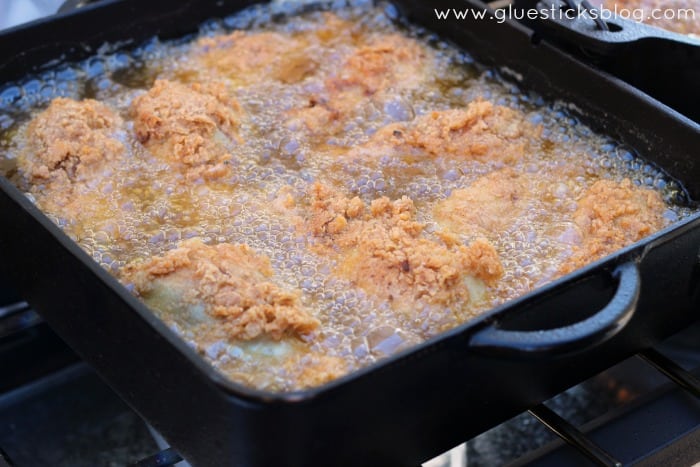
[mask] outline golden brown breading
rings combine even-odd
[[[30,184],[70,184],[76,182],[90,182],[99,177],[108,162],[117,160],[125,153],[126,147],[116,136],[123,123],[121,118],[103,103],[90,99],[80,101],[64,98],[55,98],[47,109],[37,115],[27,126],[27,136],[28,146],[18,160],[19,168]]]
[[[318,66],[304,51],[309,42],[306,38],[290,36],[274,32],[261,32],[236,31],[227,35],[200,39],[195,47],[193,58],[196,63],[201,63],[203,67],[214,72],[215,76],[223,76],[238,84],[245,85],[257,83],[271,78],[288,84],[300,81],[315,71]]]
[[[367,159],[376,159],[382,155],[392,154],[410,162],[435,157],[446,156],[471,160],[494,160],[506,163],[513,162],[521,158],[525,153],[528,138],[537,136],[539,129],[526,122],[521,114],[509,108],[494,105],[487,101],[477,101],[469,104],[466,109],[454,109],[443,111],[434,111],[419,117],[410,122],[391,124],[380,129],[368,143],[350,151],[349,156]]]
[[[639,240],[662,228],[667,222],[663,216],[665,206],[659,193],[649,189],[635,187],[629,179],[625,179],[620,182],[605,180],[596,181],[578,201],[578,206],[574,214],[574,220],[580,231],[582,238],[582,244],[575,248],[571,257],[561,268],[561,273],[567,273],[614,252]]]
[[[425,226],[415,220],[415,208],[412,201],[407,197],[392,201],[384,197],[375,200],[368,206],[358,198],[348,199],[319,184],[312,186],[311,214],[305,225],[319,241],[319,250],[325,254],[338,256],[337,273],[379,299],[388,301],[395,309],[403,311],[416,310],[419,305],[463,306],[476,297],[471,297],[466,279],[470,276],[491,285],[502,275],[503,269],[493,245],[480,238],[466,247],[447,237],[444,242],[433,241],[421,235]]]
[[[249,340],[265,335],[278,341],[287,335],[305,335],[319,327],[319,322],[300,306],[298,294],[287,291],[268,281],[273,273],[268,257],[257,254],[246,245],[222,244],[210,246],[195,238],[183,242],[176,248],[159,257],[154,257],[142,262],[133,263],[124,269],[122,278],[127,282],[133,283],[137,292],[148,302],[157,287],[177,288],[184,306],[204,306],[207,313],[218,320],[231,339]]]
[[[136,98],[132,104],[132,112],[134,116],[134,129],[138,140],[155,155],[185,169],[189,178],[217,178],[228,173],[227,161],[232,157],[229,151],[231,147],[238,139],[237,130],[241,116],[241,110],[236,100],[228,95],[223,85],[214,83],[185,85],[167,80],[157,80],[151,89],[147,93]]]
[[[18,159],[18,171],[29,185],[29,191],[36,197],[37,205],[44,211],[61,219],[75,237],[80,238],[87,232],[93,235],[98,231],[114,238],[118,236],[121,213],[116,198],[109,195],[113,180],[128,156],[128,149],[122,141],[124,137],[121,118],[107,106],[91,99],[79,101],[63,98],[55,98],[47,109],[36,115],[26,128],[26,145]]]
[[[345,20],[334,13],[326,11],[327,12],[321,12],[312,32],[324,46],[331,48],[338,43],[356,42],[366,31],[360,22]]]
[[[362,95],[369,96],[388,89],[411,89],[415,88],[428,77],[431,54],[427,48],[414,39],[397,34],[384,34],[373,37],[367,45],[360,47],[349,56],[341,66],[336,75],[328,78],[327,85],[333,95],[352,89],[358,90]]]
[[[438,203],[434,210],[435,217],[441,226],[456,233],[492,238],[508,230],[525,211],[531,202],[532,193],[526,176],[509,168],[505,168],[481,177],[469,186],[465,188],[453,190],[448,198]]]
[[[240,86],[247,86],[275,82],[285,84],[295,84],[317,75],[320,69],[330,61],[335,62],[337,54],[335,50],[337,44],[347,45],[356,42],[361,28],[357,22],[347,21],[330,12],[320,12],[320,17],[313,28],[302,33],[260,32],[237,30],[227,35],[203,38],[196,42],[189,56],[190,68],[180,77],[186,80],[199,80],[203,78],[222,78]]]
[[[436,61],[434,52],[414,39],[395,34],[379,34],[372,37],[369,42],[354,49],[334,73],[326,79],[324,91],[309,98],[308,106],[290,112],[291,119],[300,120],[312,135],[330,135],[341,132],[346,122],[355,116],[358,111],[390,91],[398,92],[415,89],[422,83],[433,77],[433,71]]]

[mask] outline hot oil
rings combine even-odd
[[[216,181],[190,180],[181,172],[148,152],[133,136],[130,103],[159,77],[193,83],[208,76],[197,61],[193,42],[150,42],[128,54],[106,50],[84,63],[68,65],[27,82],[5,88],[2,93],[3,111],[12,121],[3,134],[0,168],[5,176],[14,173],[17,158],[27,145],[26,122],[56,97],[96,98],[116,109],[125,121],[123,140],[127,153],[113,172],[84,193],[86,202],[98,205],[96,216],[69,216],[50,211],[51,217],[101,264],[117,276],[126,263],[168,252],[184,239],[199,237],[207,243],[244,243],[271,260],[277,285],[299,291],[303,305],[323,323],[320,330],[303,341],[241,343],[227,340],[211,323],[193,325],[192,316],[175,313],[167,305],[153,310],[222,371],[237,381],[278,391],[296,388],[279,356],[301,349],[344,359],[350,372],[424,340],[493,306],[514,298],[551,280],[571,249],[567,239],[576,199],[597,180],[630,178],[637,184],[660,191],[667,202],[669,222],[692,213],[681,205],[683,191],[674,181],[618,143],[597,135],[572,117],[563,104],[546,104],[538,96],[525,94],[474,64],[469,56],[419,30],[395,25],[391,7],[367,7],[361,5],[338,10],[338,17],[356,24],[344,34],[331,34],[318,23],[325,19],[319,12],[289,17],[272,14],[277,6],[261,7],[203,26],[201,36],[212,37],[242,26],[257,31],[276,31],[306,38],[308,59],[317,65],[317,73],[303,74],[294,82],[262,81],[241,86],[231,79],[227,85],[245,112],[239,128],[243,141],[232,148],[231,174]],[[409,121],[430,111],[464,107],[479,97],[516,110],[543,132],[530,138],[532,153],[511,165],[551,197],[546,206],[535,203],[509,230],[495,233],[492,241],[507,272],[483,302],[457,312],[430,305],[411,314],[398,313],[333,273],[338,269],[334,259],[316,254],[303,222],[310,184],[319,181],[349,197],[358,196],[366,203],[384,195],[392,199],[408,196],[415,202],[417,219],[427,225],[423,235],[438,242],[442,223],[432,215],[435,206],[457,189],[467,187],[484,175],[503,168],[503,164],[438,156],[430,162],[409,163],[399,157],[360,165],[345,157],[352,148],[367,142],[378,129],[393,122]],[[419,86],[396,87],[351,110],[343,125],[331,134],[309,132],[293,115],[297,109],[316,105],[308,100],[324,88],[328,75],[367,35],[404,33],[433,48],[428,76]],[[50,194],[34,189],[31,194],[44,209]],[[294,202],[290,205],[279,201],[288,195]],[[467,244],[475,239],[466,234],[461,240]]]

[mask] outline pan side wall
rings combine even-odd
[[[0,194],[0,209],[16,228],[0,231],[2,275],[11,276],[18,289],[54,328],[127,401],[195,465],[239,465],[407,465],[419,463],[483,431],[681,329],[697,318],[698,286],[697,247],[700,243],[700,227],[690,225],[666,236],[641,258],[642,290],[639,308],[625,330],[603,345],[575,355],[526,360],[488,356],[473,352],[468,343],[471,333],[484,323],[477,323],[406,356],[299,401],[251,401],[231,394],[214,382],[148,324],[82,262],[5,193]],[[518,313],[517,306],[501,312],[504,317]],[[628,257],[641,255],[636,249]]]

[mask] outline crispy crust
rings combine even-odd
[[[225,77],[239,84],[253,84],[269,78],[288,84],[297,82],[314,73],[318,66],[315,62],[311,61],[303,51],[308,42],[303,39],[272,32],[253,33],[239,30],[227,35],[200,39],[195,48],[194,59],[208,69],[213,70],[216,75]]]
[[[527,208],[531,201],[532,194],[529,189],[526,176],[522,175],[510,168],[506,168],[481,177],[469,186],[465,188],[453,190],[449,197],[436,205],[434,212],[436,220],[444,227],[457,233],[491,238],[508,230],[516,220]]]
[[[174,164],[186,172],[189,178],[217,178],[229,172],[226,163],[232,157],[226,147],[238,141],[238,128],[242,113],[237,101],[228,95],[223,85],[214,83],[184,85],[173,81],[157,80],[151,89],[147,93],[136,98],[132,104],[132,113],[134,117],[134,130],[139,141],[155,155]]]
[[[629,179],[625,179],[620,182],[601,180],[594,183],[578,201],[578,206],[573,216],[582,238],[581,244],[573,250],[572,256],[561,268],[562,273],[570,272],[616,251],[647,236],[663,227],[667,222],[663,216],[665,208],[661,195],[652,190],[635,187]]]
[[[418,305],[463,306],[470,301],[469,289],[463,280],[469,275],[492,285],[504,272],[495,249],[485,239],[478,239],[466,247],[446,236],[443,242],[433,241],[422,236],[424,225],[414,220],[415,208],[412,201],[407,197],[392,201],[384,197],[375,200],[368,206],[358,198],[349,199],[319,184],[312,186],[311,214],[304,224],[318,240],[320,253],[338,256],[337,273],[371,294],[390,303],[397,310],[415,310]]]
[[[92,181],[103,170],[108,162],[117,160],[127,151],[124,145],[116,136],[123,123],[121,118],[106,105],[91,99],[79,101],[65,98],[55,98],[47,109],[37,115],[28,125],[27,132],[28,147],[18,160],[20,170],[31,184],[51,183],[58,185]]]
[[[341,66],[337,74],[327,80],[327,86],[331,93],[337,95],[351,89],[359,90],[363,95],[368,96],[389,89],[411,89],[417,87],[427,76],[427,66],[429,62],[429,50],[413,39],[396,34],[383,34],[373,38],[369,44],[360,47],[349,56]]]
[[[403,92],[417,88],[423,82],[432,78],[431,68],[435,62],[433,52],[414,39],[395,34],[382,34],[374,36],[367,44],[358,47],[344,59],[338,70],[326,79],[323,92],[310,98],[307,106],[290,112],[291,118],[302,122],[305,128],[313,135],[325,135],[334,134],[342,130],[344,123],[354,116],[358,109],[365,108],[367,104],[390,91]]]
[[[153,289],[156,281],[182,288],[183,300],[188,305],[203,304],[209,314],[220,321],[230,338],[248,340],[265,335],[277,341],[288,335],[298,336],[310,333],[319,326],[319,322],[300,306],[299,294],[287,291],[268,281],[273,274],[268,257],[255,254],[247,245],[221,244],[209,247],[199,239],[191,239],[181,243],[179,247],[163,255],[127,266],[122,273],[125,281],[134,285],[136,291],[148,301],[149,294]]]
[[[408,160],[419,160],[425,157],[447,156],[469,160],[487,160],[511,163],[523,157],[529,136],[537,136],[539,129],[525,121],[522,115],[511,109],[495,105],[487,101],[470,102],[466,109],[454,109],[443,111],[434,111],[419,117],[410,122],[391,124],[380,129],[368,143],[350,151],[349,156],[354,157],[374,159],[387,154],[393,154]]]

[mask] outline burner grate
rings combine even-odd
[[[583,465],[574,453],[582,454],[596,465],[612,466],[623,465],[693,465],[700,460],[700,382],[696,376],[656,350],[649,348],[636,356],[672,381],[646,395],[629,407],[624,407],[608,415],[594,424],[577,429],[561,417],[543,405],[529,411],[564,441],[554,446],[545,447],[533,452],[514,463],[512,467],[535,465],[540,466]]]
[[[560,438],[598,465],[613,467],[620,467],[624,464],[616,459],[607,451],[594,442],[583,433],[553,411],[544,405],[540,404],[528,412]],[[656,369],[693,396],[700,399],[700,381],[693,375],[659,352],[653,349],[648,349],[638,354],[638,357]]]
[[[541,404],[529,410],[529,413],[555,434],[579,451],[598,465],[610,467],[621,467],[622,463],[616,459],[604,449],[599,446],[587,437],[583,433],[553,411],[543,404]]]
[[[642,410],[648,412],[647,416],[653,419],[668,413],[679,413],[668,409],[669,405],[678,397],[684,399],[679,388],[696,398],[696,417],[691,417],[683,423],[671,423],[676,430],[664,430],[669,436],[659,437],[653,442],[642,443],[645,453],[631,461],[621,461],[583,430],[579,429],[544,404],[531,408],[528,413],[554,434],[596,465],[611,467],[620,467],[654,459],[671,457],[677,458],[685,446],[700,446],[700,381],[692,374],[656,350],[649,349],[639,353],[638,357],[672,381],[677,387],[667,386],[661,390],[671,393],[659,398],[653,397],[654,401],[638,404]],[[175,465],[183,460],[171,447],[134,465],[134,467],[159,467]],[[448,453],[426,464],[444,467],[463,467],[467,465],[467,458],[463,455],[454,456]],[[546,458],[542,459],[537,456],[526,456],[514,465],[565,465],[559,463],[560,458],[552,463]],[[617,428],[617,436],[632,426],[650,426],[656,428],[653,423],[628,423]],[[691,464],[700,460],[700,454],[692,447],[687,459]],[[567,465],[572,461],[575,465],[582,464],[570,453],[566,453]],[[670,446],[674,452],[670,454],[661,452],[663,445]],[[694,413],[685,407],[679,412],[688,415]],[[461,454],[464,450],[463,445],[457,448]],[[627,452],[625,459],[631,458]]]
[[[649,349],[638,354],[639,357],[648,363],[678,385],[696,397],[700,399],[700,381],[693,375],[654,349]]]

